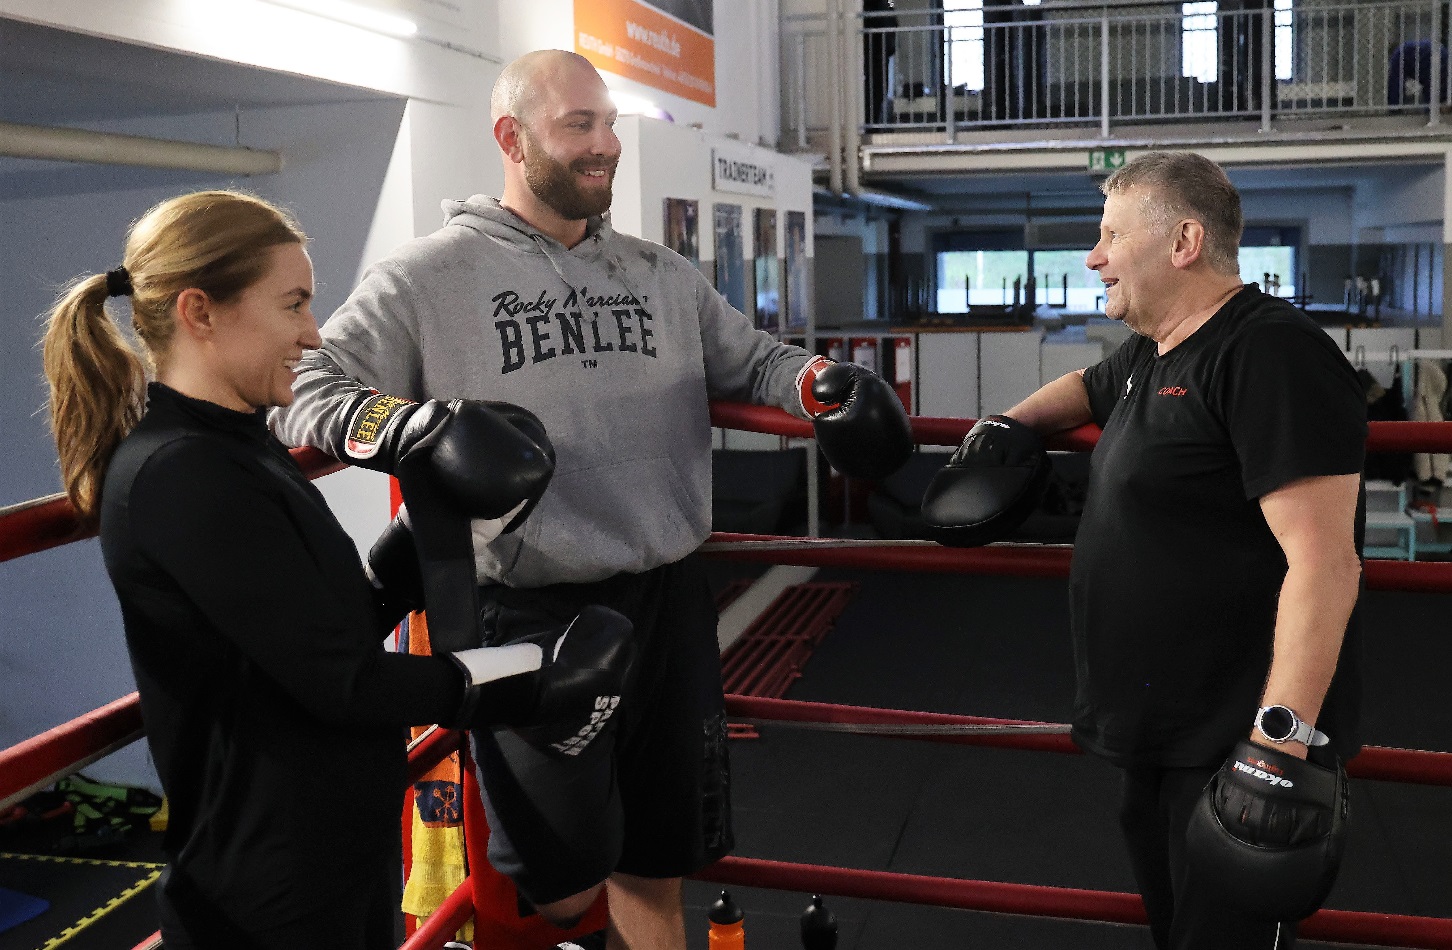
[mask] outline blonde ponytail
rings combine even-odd
[[[50,423],[57,446],[63,486],[83,523],[94,524],[102,480],[113,450],[139,420],[144,406],[146,376],[142,359],[113,324],[105,308],[107,281],[103,274],[74,281],[52,308],[43,345],[43,369],[50,386]]]
[[[265,275],[268,248],[289,243],[306,243],[306,236],[287,212],[259,198],[239,192],[221,190],[192,193],[161,202],[132,226],[123,255],[124,269],[80,279],[68,287],[51,310],[43,345],[44,373],[50,385],[50,424],[56,441],[63,485],[83,522],[96,523],[101,487],[111,456],[122,439],[135,427],[144,412],[147,376],[166,360],[175,330],[175,303],[183,290],[197,287],[218,303],[231,300]],[[130,297],[133,327],[140,344],[139,353],[110,320],[104,303],[110,293]]]

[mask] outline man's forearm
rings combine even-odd
[[[343,371],[325,350],[320,349],[305,353],[300,365],[298,379],[294,386],[295,398],[291,406],[273,409],[269,416],[269,425],[280,441],[291,446],[311,446],[337,456],[338,450],[338,433],[344,432],[349,411],[361,393],[368,391],[368,387]]]
[[[1358,596],[1360,565],[1354,554],[1337,559],[1300,562],[1289,567],[1280,594],[1271,666],[1261,704],[1289,706],[1303,721],[1315,724],[1336,667],[1347,623]]]
[[[1270,669],[1263,695],[1263,705],[1282,705],[1291,708],[1303,722],[1315,724],[1336,667],[1346,626],[1359,594],[1360,565],[1354,532],[1360,487],[1359,473],[1302,478],[1269,492],[1259,501],[1267,523],[1284,552],[1288,567],[1280,590]],[[1305,752],[1293,744],[1287,751]]]
[[[1042,434],[1051,434],[1069,430],[1088,423],[1093,419],[1087,391],[1080,371],[1073,371],[1041,387],[1027,398],[1008,410],[1005,414]]]

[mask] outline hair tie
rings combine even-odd
[[[124,265],[105,273],[107,297],[130,296],[134,293],[130,274]]]

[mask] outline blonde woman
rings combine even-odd
[[[304,234],[287,214],[258,198],[226,190],[175,197],[151,210],[130,231],[121,268],[77,280],[54,306],[43,346],[52,420],[65,487],[82,519],[98,523],[106,566],[118,595],[151,752],[173,812],[164,845],[170,861],[158,895],[166,947],[393,947],[400,797],[406,779],[402,726],[437,722],[470,726],[558,717],[562,690],[591,703],[624,635],[605,624],[571,633],[572,652],[533,645],[425,658],[386,652],[381,638],[416,597],[416,579],[392,600],[369,582],[352,543],[315,489],[265,427],[265,409],[291,403],[295,367],[301,355],[321,342],[311,310],[313,274]],[[413,560],[402,532],[394,526],[369,560],[406,565]],[[129,297],[138,353],[111,322],[106,300]],[[509,443],[486,447],[496,463],[511,464]]]

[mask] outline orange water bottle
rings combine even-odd
[[[722,890],[719,898],[710,909],[708,916],[710,923],[708,939],[709,950],[744,950],[744,929],[743,924],[744,914],[726,890]]]

